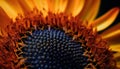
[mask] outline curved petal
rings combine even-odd
[[[4,29],[6,26],[10,24],[10,18],[9,17],[1,7],[0,8],[0,36],[4,34],[5,35]]]
[[[83,8],[85,1],[86,0],[70,0],[68,3],[67,7],[65,11],[66,14],[72,14],[72,16],[74,16],[78,15]]]
[[[17,1],[20,5],[24,13],[26,14],[32,10],[34,8],[30,8],[28,4],[27,4],[25,0],[17,0]]]
[[[0,8],[0,28],[4,28],[7,24],[8,26],[9,21],[10,23],[10,18],[9,17],[1,7]]]
[[[117,67],[119,67],[120,69],[120,59],[119,61],[120,57],[120,23],[118,23],[118,24],[109,29],[105,31],[101,34],[103,36],[101,37],[109,41],[110,47],[110,49],[114,51],[115,52],[116,52],[114,55],[115,60],[116,58],[117,63]]]
[[[118,52],[114,54],[114,58],[116,59],[118,69],[120,68],[120,52]]]
[[[106,35],[110,34],[115,31],[118,30],[120,30],[120,23],[116,24],[115,26],[113,26],[110,28],[101,33],[101,35],[104,37],[102,38],[107,38]]]
[[[29,9],[32,9],[36,7],[34,1],[32,0],[25,0],[26,4],[31,8]]]
[[[5,0],[6,3],[11,7],[18,13],[23,14],[22,8],[20,6],[17,0]]]
[[[35,8],[36,6],[38,10],[40,10],[45,16],[47,14],[48,8],[47,0],[32,0],[35,6]]]
[[[117,61],[117,67],[118,67],[118,69],[120,69],[120,60],[119,61]],[[120,59],[120,58],[119,58]]]
[[[110,44],[116,44],[120,43],[120,23],[118,23],[118,24],[107,30],[102,33],[101,34],[102,38],[108,40]]]
[[[22,0],[24,1],[18,0],[4,0],[14,9],[15,9],[16,12],[22,14],[23,14],[24,11],[25,13],[29,11],[30,10],[32,10],[35,6],[34,2],[32,1],[34,0]]]
[[[17,16],[17,12],[9,5],[4,1],[6,0],[0,0],[0,7],[4,8],[3,9],[7,14],[10,18],[15,18]]]
[[[48,7],[47,0],[33,0],[33,2],[34,2],[36,7],[40,10],[44,10],[42,9],[48,10]]]
[[[97,31],[99,31],[103,30],[112,24],[113,22],[116,18],[119,12],[119,8],[115,7],[117,8],[114,8],[112,9],[102,16],[94,21],[94,22],[90,24],[95,25],[93,26],[97,27]]]
[[[111,33],[111,34],[105,36],[107,37],[103,39],[105,39],[110,42],[108,43],[111,44],[120,44],[120,30],[116,31]]]
[[[80,15],[78,15],[81,19],[86,20],[90,22],[94,20],[99,10],[100,2],[100,0],[85,0],[85,2],[84,6],[82,10],[79,14]]]
[[[110,49],[111,49],[116,52],[120,52],[120,44],[112,44],[114,45],[110,45]],[[120,55],[119,54],[119,56],[120,56]]]
[[[68,1],[69,0],[47,0],[48,2],[49,11],[50,11],[54,13],[64,12],[66,8]]]

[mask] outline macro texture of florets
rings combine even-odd
[[[28,68],[37,69],[83,69],[87,68],[92,69],[114,69],[116,66],[115,62],[113,58],[113,55],[106,41],[101,38],[102,37],[98,35],[95,29],[93,29],[93,27],[88,25],[87,21],[83,21],[78,18],[79,17],[75,17],[68,15],[63,14],[65,13],[54,14],[50,12],[45,16],[43,16],[43,14],[36,9],[35,10],[31,12],[23,17],[22,15],[19,15],[14,22],[12,21],[11,20],[11,25],[8,25],[6,29],[6,33],[2,34],[5,36],[0,36],[0,54],[3,54],[1,55],[0,56],[0,67],[3,69],[8,69],[6,68],[15,69]]]

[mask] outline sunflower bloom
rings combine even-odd
[[[3,69],[115,69],[120,68],[120,35],[120,23],[119,23],[111,28],[102,32],[101,34],[98,34],[98,32],[103,30],[110,26],[113,22],[119,13],[119,8],[117,7],[113,8],[103,15],[101,17],[97,18],[96,17],[99,10],[100,2],[100,0],[76,0],[72,1],[66,0],[1,0],[0,3],[0,57],[0,68]]]

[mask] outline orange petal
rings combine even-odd
[[[53,0],[47,0],[48,6],[49,11],[54,12],[55,12],[55,1]]]
[[[23,13],[22,9],[17,0],[5,0],[5,1],[9,6],[13,8],[13,10],[14,10],[18,13],[23,14]]]
[[[4,32],[5,34],[4,29],[8,24],[10,24],[10,18],[9,17],[1,7],[0,8],[0,36],[4,34],[5,36]]]
[[[117,63],[117,67],[120,68],[120,44],[116,44],[118,45],[110,45],[110,49],[115,52],[117,53],[114,53],[114,57]]]
[[[35,8],[36,7],[34,1],[32,0],[25,0],[25,1],[30,8],[31,9]]]
[[[0,8],[0,28],[4,28],[7,24],[8,26],[9,21],[10,23],[10,18],[9,17],[1,7]]]
[[[48,1],[48,5],[49,11],[53,12],[54,13],[64,12],[66,8],[68,1],[69,0],[46,0]]]
[[[117,65],[118,69],[120,69],[120,52],[118,52],[114,54],[114,57],[117,63]]]
[[[118,23],[118,24],[109,29],[105,31],[101,34],[102,38],[107,40],[111,43],[109,44],[116,44],[120,43],[120,23]]]
[[[8,6],[7,2],[4,1],[6,0],[0,0],[0,7],[4,8],[3,9],[7,14],[10,18],[15,18],[17,16],[17,12],[9,5]]]
[[[28,4],[27,4],[25,0],[17,0],[17,1],[20,5],[25,14],[26,14],[32,10],[34,8],[30,8]]]
[[[116,44],[110,45],[110,49],[116,52],[120,52],[120,43],[118,44]],[[119,56],[120,56],[120,55],[119,54]]]
[[[109,44],[116,44],[120,43],[120,30],[113,32],[112,33],[108,35],[108,37],[106,36],[108,38],[104,38],[109,41]],[[109,36],[110,36],[111,37],[109,37]]]
[[[116,18],[119,12],[119,8],[115,7],[117,8],[114,8],[109,11],[105,14],[99,18],[95,20],[92,24],[96,27],[97,27],[97,31],[99,31],[103,30],[112,24],[113,22]]]
[[[74,16],[78,15],[83,8],[85,1],[86,0],[70,0],[68,3],[67,7],[65,11],[66,14],[72,14],[72,16]]]
[[[105,38],[106,38],[105,35],[107,35],[117,30],[120,30],[120,23],[116,24],[115,26],[113,26],[110,28],[101,33],[101,35]]]
[[[35,6],[36,8],[37,6],[37,9],[43,13],[45,16],[47,14],[48,8],[47,0],[32,0]]]
[[[47,0],[33,0],[34,3],[36,7],[40,10],[41,10],[45,9],[47,12],[48,8]]]
[[[119,61],[117,61],[117,67],[118,67],[118,69],[120,69],[120,60]],[[120,59],[120,58],[119,58]]]
[[[116,53],[114,53],[114,58],[120,57],[120,52],[116,52]],[[115,52],[115,51],[114,51]]]
[[[85,0],[85,2],[84,6],[82,10],[79,14],[80,15],[78,15],[81,19],[86,20],[90,22],[94,20],[99,10],[100,2],[100,0]]]

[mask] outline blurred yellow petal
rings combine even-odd
[[[32,10],[32,8],[30,8],[28,4],[27,4],[25,0],[17,0],[17,1],[20,5],[25,14],[26,14]]]
[[[84,20],[88,20],[90,22],[94,20],[99,10],[100,2],[100,0],[85,0],[85,2],[84,6],[82,10],[78,16],[82,19]]]
[[[5,0],[6,3],[11,7],[18,13],[23,14],[23,13],[22,9],[17,0]]]
[[[10,24],[10,18],[9,17],[1,7],[0,8],[0,36],[3,35],[1,36],[5,35],[4,36],[6,35],[4,29],[6,26]]]
[[[118,44],[116,44],[110,45],[110,49],[111,49],[116,52],[120,52],[120,43]],[[120,57],[120,54],[119,55]]]
[[[32,0],[25,0],[26,4],[31,8],[29,9],[32,9],[36,7],[34,1]]]
[[[118,62],[117,60],[117,65],[118,69],[120,69],[120,59]]]
[[[50,11],[54,13],[63,12],[65,11],[68,1],[69,0],[48,0],[48,6]]]
[[[120,43],[115,45],[110,45],[110,49],[115,52],[114,55],[114,57],[117,63],[117,67],[120,68]]]
[[[120,23],[118,23],[118,24],[107,30],[102,33],[101,34],[102,38],[108,40],[110,44],[116,44],[120,43]]]
[[[120,68],[120,52],[118,52],[114,54],[114,57],[117,63],[117,67]]]
[[[9,23],[10,19],[9,17],[1,7],[0,8],[0,26],[1,28],[5,26],[3,25],[7,25],[5,24]]]
[[[1,7],[0,8],[0,28],[4,28],[7,24],[8,26],[9,21],[10,23],[10,18],[9,17]]]
[[[114,8],[112,9],[102,16],[94,21],[92,24],[96,27],[97,27],[97,31],[99,31],[103,30],[112,24],[113,22],[116,18],[119,12],[119,8]]]
[[[47,0],[32,0],[34,4],[37,8],[37,9],[43,13],[43,15],[46,15],[48,10],[48,7]]]
[[[29,11],[30,10],[32,10],[35,6],[34,2],[32,1],[34,0],[22,0],[24,1],[20,0],[5,0],[11,7],[15,9],[16,12],[17,10],[17,13],[23,14],[24,11],[25,13]]]
[[[0,8],[1,6],[10,18],[15,18],[17,16],[17,12],[9,5],[8,6],[7,2],[4,1],[6,0],[0,0]]]
[[[15,14],[12,14],[10,16],[13,15],[14,17],[11,18],[15,18],[18,15],[18,13],[23,14],[23,12],[26,14],[31,10],[33,9],[28,6],[28,3],[25,0],[3,0],[1,1],[1,5],[4,10],[7,11],[7,13],[9,13],[9,11],[10,11]],[[8,10],[9,8],[10,10]],[[7,9],[7,10],[6,10]]]
[[[66,14],[72,14],[74,16],[78,15],[81,11],[83,8],[85,1],[86,0],[70,0],[68,3],[67,7],[65,11]]]
[[[110,43],[111,44],[113,44],[120,43],[120,30],[119,30],[112,32],[104,37],[104,39],[108,40]]]
[[[120,59],[120,52],[116,52],[115,54],[114,52],[114,56],[117,60],[118,56]]]
[[[37,7],[41,12],[44,8],[47,12],[48,8],[47,0],[33,0],[33,2],[34,2],[36,7]]]
[[[116,24],[115,26],[113,26],[110,28],[102,32],[101,35],[104,37],[102,38],[106,38],[106,35],[110,34],[115,31],[118,30],[120,30],[120,23]]]

